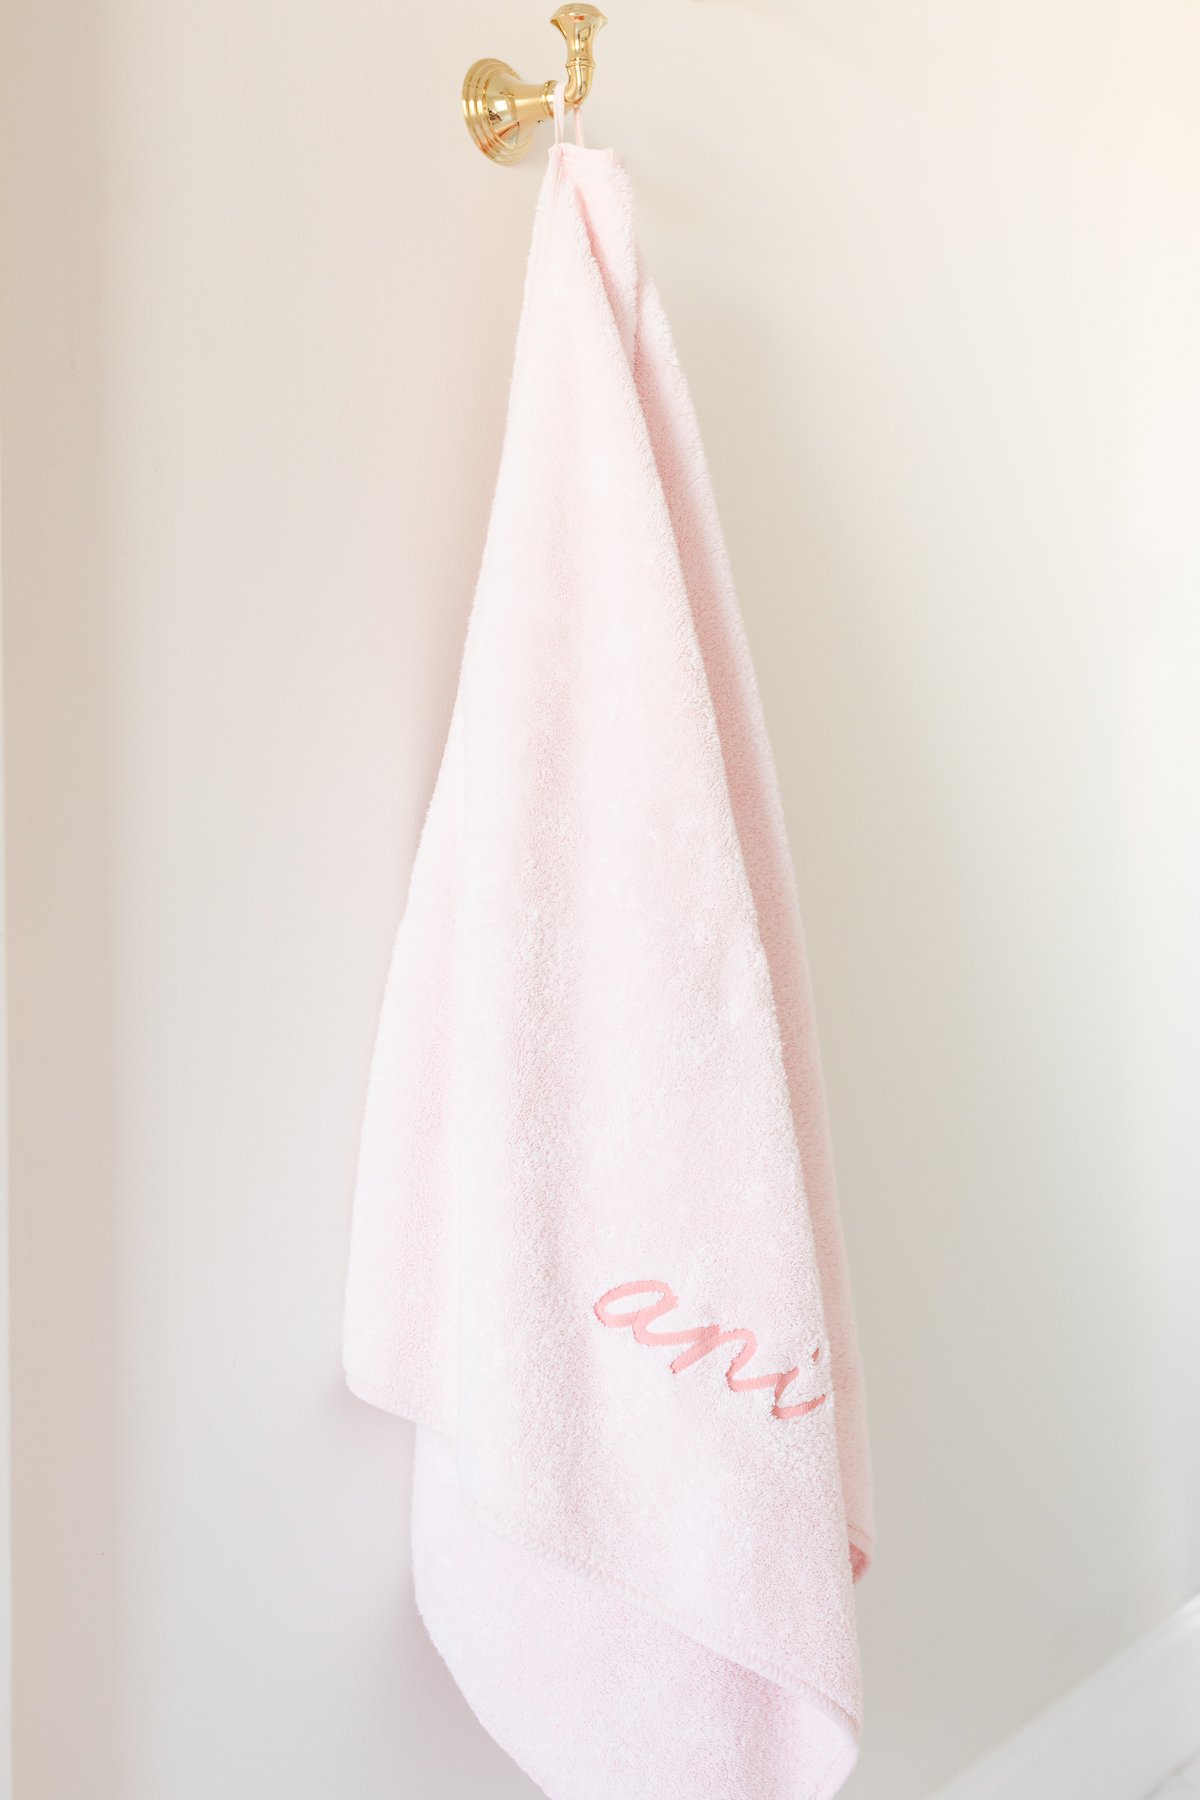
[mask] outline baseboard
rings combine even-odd
[[[1140,1800],[1200,1748],[1200,1594],[938,1792],[930,1800]]]

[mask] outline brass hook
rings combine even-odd
[[[538,123],[553,116],[554,79],[539,85],[522,81],[510,66],[491,57],[475,62],[468,71],[462,88],[462,106],[467,127],[480,150],[499,163],[514,163],[529,153]],[[605,15],[593,4],[562,5],[549,20],[562,34],[567,46],[567,79],[562,99],[567,107],[579,107],[590,91],[594,68],[593,37],[607,23]]]

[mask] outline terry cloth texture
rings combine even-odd
[[[872,1523],[863,1398],[800,919],[773,766],[694,416],[657,295],[638,260],[629,180],[614,153],[559,143],[551,151],[536,218],[501,467],[449,735],[397,939],[371,1077],[351,1238],[344,1368],[357,1395],[418,1424],[412,1531],[417,1600],[430,1634],[479,1719],[553,1800],[827,1800],[854,1766],[861,1712],[853,1585],[871,1555]]]

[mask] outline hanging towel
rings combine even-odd
[[[344,1369],[355,1394],[417,1424],[411,1535],[416,1599],[429,1633],[479,1720],[552,1800],[823,1800],[840,1788],[856,1758],[861,1702],[852,1581],[867,1567],[872,1535],[863,1399],[801,929],[775,776],[694,417],[659,300],[638,259],[629,179],[614,153],[556,143],[538,202],[499,476],[451,725],[395,947],[372,1070],[351,1231]]]

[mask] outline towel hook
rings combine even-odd
[[[554,79],[541,84],[523,82],[510,66],[492,57],[476,61],[467,72],[462,88],[462,106],[467,127],[480,150],[498,163],[513,163],[525,156],[531,147],[538,123],[553,116]],[[549,20],[562,34],[567,46],[567,79],[563,97],[566,107],[579,107],[590,91],[594,67],[593,42],[596,33],[607,23],[605,15],[593,4],[561,5]]]

